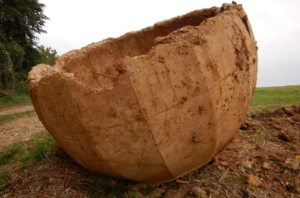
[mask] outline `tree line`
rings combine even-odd
[[[47,33],[44,29],[45,23],[49,18],[43,14],[45,5],[37,1],[39,0],[0,0],[0,90],[13,89],[16,82],[27,80],[27,75],[33,66],[42,63],[53,65],[54,63],[54,59],[57,55],[56,51],[50,47],[38,46],[36,34]]]

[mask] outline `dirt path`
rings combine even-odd
[[[33,113],[28,114],[10,121],[8,121],[0,125],[0,150],[4,147],[5,147],[14,143],[25,141],[29,140],[33,134],[34,134],[44,129],[43,125],[39,120],[37,115],[34,111]],[[2,115],[6,115],[21,112],[23,112],[34,109],[32,105],[28,105],[24,106],[17,106],[0,110],[0,116]]]
[[[11,114],[15,113],[28,111],[33,110],[34,110],[34,107],[31,105],[23,105],[25,106],[21,106],[5,107],[0,107],[0,116],[3,115]]]

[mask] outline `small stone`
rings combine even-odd
[[[224,171],[225,169],[226,168],[220,165],[217,166],[218,170]]]
[[[284,166],[285,168],[296,171],[299,170],[300,161],[296,159],[290,158],[289,158],[285,161]]]
[[[194,187],[192,188],[192,192],[196,197],[207,198],[208,197],[206,191],[202,189],[199,187]]]
[[[224,161],[220,162],[221,165],[225,167],[229,167],[231,165],[228,163],[229,162]]]
[[[263,184],[261,180],[256,176],[254,175],[248,174],[246,175],[247,179],[247,182],[252,185],[257,187]]]
[[[271,169],[271,167],[270,163],[266,162],[263,163],[263,168],[266,169]]]
[[[248,169],[252,169],[252,164],[248,161],[242,163],[244,167]]]
[[[194,183],[200,183],[202,181],[198,180],[193,180]]]

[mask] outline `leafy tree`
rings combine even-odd
[[[34,44],[34,40],[37,38],[34,34],[46,33],[46,31],[42,29],[45,24],[45,20],[49,18],[43,14],[43,9],[45,5],[40,3],[36,0],[0,0],[0,29],[7,40],[13,40],[17,42],[20,46],[24,47],[28,44]]]
[[[12,66],[13,65],[11,59],[10,55],[5,48],[5,46],[4,45],[0,43],[0,89],[10,87],[8,88],[13,88],[14,86],[14,72]]]
[[[38,0],[0,0],[0,89],[13,88],[15,80],[20,81],[27,79],[27,74],[34,65],[40,63],[42,55],[39,50],[35,47],[36,45],[35,41],[37,38],[34,34],[47,33],[43,28],[48,17],[43,14],[44,4],[38,2]]]
[[[12,42],[7,43],[4,45],[6,50],[9,54],[13,65],[13,70],[18,71],[16,70],[21,70],[22,66],[22,61],[23,63],[25,53],[23,48],[16,42],[14,41],[10,41]]]
[[[40,63],[40,54],[38,50],[37,50],[35,46],[29,44],[24,47],[25,55],[22,65],[22,70],[29,72],[33,66],[34,66]]]
[[[51,47],[47,47],[47,48],[42,45],[41,46],[37,46],[38,51],[39,49],[40,55],[40,63],[48,64],[52,66],[54,65],[54,60],[57,55],[57,54],[56,50],[52,49]]]

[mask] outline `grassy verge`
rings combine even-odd
[[[7,164],[7,160],[14,157],[19,153],[21,152],[22,148],[23,145],[21,144],[13,144],[11,148],[9,148],[4,152],[0,155],[0,165],[4,165]]]
[[[4,150],[0,152],[0,165],[6,165],[8,160],[10,159],[14,159],[18,161],[18,164],[23,163],[28,163],[41,162],[45,159],[46,159],[52,148],[57,144],[56,142],[49,133],[45,130],[42,131],[34,135],[34,138],[24,143],[22,143],[14,144],[8,147],[3,149]]]
[[[28,111],[17,113],[16,113],[5,115],[0,116],[0,124],[4,124],[2,123],[6,122],[10,120],[14,120],[13,119],[21,117],[25,115],[28,115],[36,111],[34,110],[30,110]]]
[[[26,84],[16,84],[15,89],[13,90],[8,90],[2,91],[0,89],[0,106],[7,106],[20,105],[31,104],[31,100],[28,91],[28,83],[24,83]]]
[[[250,109],[258,109],[258,111],[261,111],[266,112],[280,108],[284,105],[294,104],[295,105],[300,105],[300,86],[298,85],[296,86],[272,87],[262,88],[256,88],[250,105]]]
[[[36,136],[33,139],[24,143],[13,144],[12,146],[3,149],[0,153],[0,190],[6,190],[6,185],[10,178],[11,172],[8,167],[13,167],[13,169],[23,170],[27,169],[34,164],[38,163],[42,163],[47,157],[53,147],[58,144],[56,142],[47,131],[44,130],[34,135]]]
[[[263,106],[278,105],[296,104],[300,105],[300,87],[299,85],[297,86],[292,86],[276,87],[260,88],[256,88],[251,103],[251,107]]]
[[[58,144],[56,142],[48,132],[44,130],[42,132],[35,134],[35,138],[27,142],[27,146],[29,146],[27,154],[21,158],[20,159],[21,162],[25,164],[28,162],[32,161],[33,162],[40,162],[47,158],[47,156],[50,152],[53,147]]]

